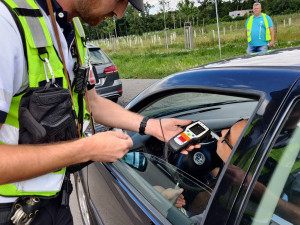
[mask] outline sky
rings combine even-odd
[[[157,0],[144,0],[144,2],[148,2],[149,4],[155,6],[150,10],[150,14],[155,14],[160,11],[161,6],[159,5],[159,1]],[[180,0],[168,0],[169,2],[169,6],[170,10],[174,10],[177,9],[177,5]],[[199,2],[198,4],[197,0],[190,0],[196,4],[193,5],[198,6],[199,6]]]

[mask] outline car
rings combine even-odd
[[[116,66],[106,53],[99,47],[95,45],[89,43],[87,46],[89,52],[91,64],[95,67],[97,74],[98,81],[95,86],[97,94],[101,96],[109,99],[117,103],[118,99],[118,98],[122,96],[122,83],[120,79],[118,70]]]
[[[164,142],[151,136],[123,130],[132,137],[134,145],[122,159],[112,163],[95,162],[75,174],[74,178],[80,209],[84,224],[173,224],[177,225],[192,224],[205,224],[210,225],[235,224],[300,224],[300,102],[300,48],[289,48],[253,56],[242,56],[197,67],[165,77],[144,90],[125,107],[130,110],[152,118],[162,119],[170,117],[195,121],[200,121],[207,126],[214,135],[209,135],[201,141],[201,147],[190,151],[187,155],[173,153]],[[227,161],[222,161],[216,150],[218,144],[224,142],[224,129],[228,129],[240,119],[247,119],[246,125],[233,148]],[[182,194],[186,202],[185,206],[178,208],[174,204],[178,195],[167,195],[171,191],[183,188]],[[216,168],[221,168],[216,176],[211,171]]]

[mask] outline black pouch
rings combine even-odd
[[[20,127],[19,132],[19,144],[34,144],[49,143],[61,141],[71,140],[79,137],[75,120],[76,118],[76,114],[72,107],[72,104],[69,90],[58,86],[50,85],[52,86],[46,85],[45,87],[35,88],[29,88],[21,99],[19,110],[19,123]]]
[[[74,81],[74,87],[75,85],[74,91],[75,93],[84,94],[88,83],[89,74],[90,68],[87,66],[79,66],[76,62],[73,70],[75,78]]]

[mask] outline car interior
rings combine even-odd
[[[242,119],[249,119],[259,104],[259,97],[242,93],[216,93],[188,91],[181,91],[180,93],[170,94],[161,97],[157,100],[148,104],[138,113],[151,118],[177,118],[203,122],[215,135],[208,135],[205,139],[201,141],[201,148],[192,150],[188,155],[180,154],[175,154],[170,151],[165,143],[149,135],[141,135],[135,132],[125,131],[132,137],[134,145],[123,159],[112,164],[143,197],[173,224],[182,224],[191,223],[201,219],[209,200],[220,173],[215,177],[211,172],[214,168],[218,168],[222,169],[224,163],[216,153],[218,137],[221,137],[221,130],[230,128],[233,124]],[[187,204],[179,210],[174,206],[174,200],[177,196],[167,196],[155,187],[160,187],[160,190],[183,189],[182,194]],[[200,163],[195,158],[205,158]]]

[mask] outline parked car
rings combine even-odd
[[[221,138],[221,130],[229,128],[240,119],[249,119],[225,164],[216,153],[218,136],[209,136],[201,142],[201,148],[192,150],[188,155],[171,153],[160,140],[148,135],[141,136],[137,133],[126,131],[132,138],[134,145],[123,158],[113,163],[105,163],[95,162],[75,175],[76,189],[84,224],[179,224],[205,224],[210,225],[233,224],[300,224],[300,116],[300,48],[291,48],[262,55],[238,57],[194,68],[163,78],[145,90],[129,103],[126,108],[152,118],[164,118],[171,117],[196,121],[200,120]],[[181,208],[174,207],[175,198],[167,198],[157,187],[164,188],[161,190],[184,188],[183,195],[187,204]],[[222,168],[216,177],[212,176],[211,170],[216,167]]]
[[[96,85],[96,90],[97,94],[101,96],[109,99],[115,102],[117,102],[118,98],[122,96],[122,84],[119,75],[118,70],[116,66],[106,53],[99,47],[92,44],[87,44],[87,47],[89,51],[90,55],[90,60],[92,64],[96,69],[99,82]]]

